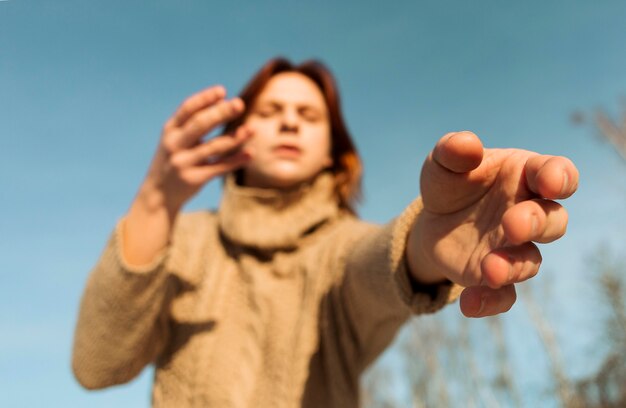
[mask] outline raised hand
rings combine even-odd
[[[221,124],[243,114],[244,104],[240,98],[225,100],[226,92],[222,86],[215,86],[200,92],[185,100],[176,112],[166,123],[156,152],[147,175],[138,192],[125,218],[123,252],[127,261],[134,265],[143,265],[150,264],[161,250],[170,242],[175,220],[181,208],[191,198],[208,182],[213,178],[241,167],[247,163],[252,156],[242,145],[251,137],[251,131],[244,126],[240,127],[234,135],[221,135],[202,142],[203,136]]]
[[[478,137],[469,131],[447,134],[439,141],[423,166],[421,177],[421,189],[424,208],[410,233],[407,254],[409,267],[416,280],[423,283],[432,283],[447,279],[466,287],[461,296],[461,310],[466,316],[477,317],[492,315],[509,310],[516,299],[514,284],[537,275],[542,258],[539,250],[533,242],[548,243],[560,238],[566,231],[567,211],[554,200],[567,198],[575,192],[578,184],[578,171],[571,161],[563,157],[550,156],[517,149],[484,149]]]
[[[250,154],[241,147],[251,137],[251,132],[245,127],[240,127],[234,135],[222,135],[203,142],[202,137],[218,126],[240,115],[244,110],[244,104],[240,98],[225,99],[226,92],[222,86],[215,86],[200,92],[186,99],[175,113],[165,124],[160,142],[146,179],[145,185],[162,193],[165,205],[178,210],[188,200],[199,191],[204,184],[216,177],[241,167],[250,159]]]

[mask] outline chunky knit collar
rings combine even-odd
[[[233,174],[226,177],[223,194],[218,213],[219,226],[226,238],[236,244],[263,250],[296,249],[302,237],[326,221],[337,216],[340,212],[334,190],[334,180],[331,172],[323,172],[311,182],[289,191],[244,187],[237,184]]]

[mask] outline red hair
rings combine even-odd
[[[335,191],[341,207],[355,214],[354,205],[361,199],[361,187],[362,165],[355,146],[344,122],[340,106],[340,99],[338,89],[332,74],[326,66],[319,61],[309,60],[297,65],[284,58],[278,57],[270,60],[262,66],[243,89],[239,95],[245,104],[246,110],[253,106],[256,99],[267,83],[274,75],[285,72],[294,72],[299,73],[311,79],[318,86],[322,93],[328,109],[331,134],[333,164],[331,168],[335,181]],[[232,133],[245,121],[246,113],[225,125],[224,133]]]

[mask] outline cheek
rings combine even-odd
[[[330,130],[324,128],[318,131],[315,136],[313,142],[312,142],[317,152],[318,157],[326,157],[331,158],[332,143],[332,139],[330,135]]]
[[[330,137],[324,133],[320,134],[319,132],[312,132],[307,143],[307,150],[309,151],[306,162],[306,167],[309,169],[318,171],[332,165],[332,158]]]
[[[252,131],[252,137],[247,143],[248,146],[252,146],[256,149],[262,149],[271,145],[273,137],[271,131],[271,126],[265,123],[253,122],[245,125]]]
[[[263,129],[267,127],[268,123],[268,119],[263,119],[253,115],[247,118],[243,123],[246,127],[251,129],[252,130],[258,131]]]

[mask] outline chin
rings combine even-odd
[[[248,168],[244,177],[244,183],[249,186],[255,187],[268,188],[289,189],[294,188],[313,179],[320,172],[312,172],[292,171],[296,169],[275,169],[271,171],[258,172]]]

